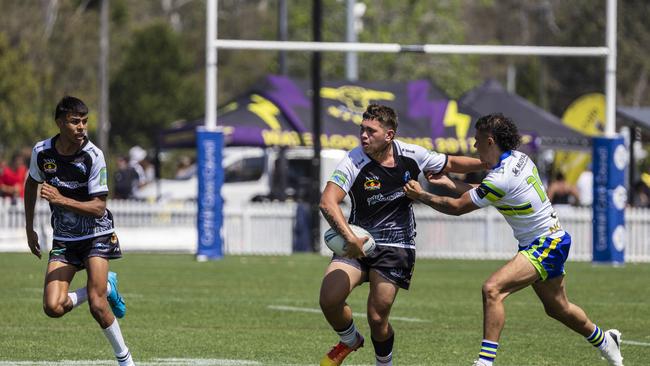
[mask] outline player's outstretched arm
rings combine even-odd
[[[342,188],[332,182],[328,182],[321,197],[319,208],[323,216],[334,230],[338,232],[348,243],[347,256],[354,258],[363,256],[363,245],[368,239],[367,237],[359,238],[354,234],[350,228],[340,207],[340,203],[344,200],[346,193]]]
[[[479,208],[472,200],[468,191],[462,194],[460,198],[455,198],[439,196],[424,191],[418,182],[414,180],[410,180],[404,187],[404,191],[409,198],[420,201],[438,211],[446,214],[458,216],[475,210]]]
[[[429,183],[435,186],[443,187],[461,195],[467,191],[468,191],[474,188],[476,186],[456,179],[452,179],[443,173],[436,174],[432,172],[425,172],[425,176]]]
[[[478,159],[469,157],[461,156],[455,156],[449,155],[445,167],[442,172],[466,173],[485,170],[489,168],[487,164],[482,162]]]
[[[101,196],[95,197],[89,201],[78,201],[68,197],[63,196],[58,190],[57,188],[44,182],[41,192],[41,197],[45,199],[52,204],[64,207],[78,214],[100,218],[105,214],[106,208],[106,196]]]
[[[25,183],[24,201],[25,219],[25,226],[28,244],[31,252],[40,259],[41,257],[41,249],[38,240],[38,236],[33,227],[35,205],[37,197],[38,184],[35,180],[28,176]]]

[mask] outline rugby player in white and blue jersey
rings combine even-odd
[[[504,301],[507,296],[531,285],[543,304],[547,314],[583,336],[593,345],[599,348],[602,356],[612,365],[622,366],[622,357],[620,351],[620,332],[614,329],[603,331],[589,319],[582,309],[568,300],[565,290],[564,264],[568,257],[572,238],[562,227],[541,182],[536,166],[526,154],[516,150],[521,141],[515,123],[501,114],[492,114],[480,118],[476,123],[476,147],[482,161],[492,167],[485,179],[476,187],[438,175],[428,174],[427,178],[431,183],[444,186],[462,194],[459,198],[442,197],[425,192],[416,181],[409,181],[404,188],[407,195],[422,202],[443,213],[455,215],[461,215],[483,207],[493,206],[501,213],[512,228],[519,245],[518,252],[515,257],[489,277],[483,286],[484,332],[479,358],[474,362],[474,366],[492,366],[495,359],[500,335],[505,323]]]
[[[415,223],[412,207],[412,200],[406,197],[402,186],[411,179],[416,179],[422,171],[443,172],[466,172],[483,170],[487,167],[478,159],[466,157],[448,156],[427,150],[422,147],[394,140],[397,129],[397,116],[391,108],[374,104],[368,106],[363,116],[360,132],[361,146],[354,149],[340,162],[329,180],[321,197],[320,208],[323,215],[332,227],[346,240],[348,249],[345,257],[335,255],[326,270],[320,290],[320,306],[328,322],[340,337],[340,341],[321,361],[320,366],[340,365],[348,354],[362,346],[365,340],[357,330],[353,321],[351,308],[345,301],[353,289],[365,282],[369,282],[367,313],[376,359],[376,365],[385,366],[392,365],[392,352],[394,340],[394,331],[388,319],[391,307],[400,288],[409,289],[415,258]],[[373,237],[378,247],[371,253],[363,253],[362,247],[367,238],[359,238],[354,235],[348,224],[352,224],[365,228]],[[349,193],[352,205],[348,222],[339,205]]]
[[[38,192],[38,185],[42,184],[40,196],[49,202],[52,213],[53,240],[45,277],[43,304],[44,311],[49,317],[59,318],[87,300],[92,315],[100,326],[112,347],[120,366],[134,366],[130,351],[125,343],[116,317],[122,318],[127,308],[118,292],[116,274],[109,271],[109,259],[121,258],[119,242],[114,231],[112,215],[106,208],[106,198],[108,193],[106,165],[102,151],[87,139],[88,108],[82,101],[66,95],[57,105],[55,111],[55,120],[60,133],[51,138],[37,143],[33,149],[28,177],[25,184],[25,214],[28,245],[33,254],[41,259],[41,250],[37,235],[33,228],[34,210]],[[87,286],[68,293],[70,283],[78,270],[87,269]]]

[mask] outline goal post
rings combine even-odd
[[[396,43],[303,42],[250,40],[217,39],[218,0],[207,0],[206,65],[206,109],[205,130],[216,131],[218,122],[216,117],[217,101],[217,49],[276,51],[331,52],[405,53],[410,52],[433,54],[466,54],[561,57],[591,57],[606,58],[605,77],[606,114],[605,129],[605,138],[614,145],[619,146],[615,135],[616,57],[616,49],[617,45],[616,34],[617,8],[616,0],[606,0],[606,45],[602,47],[565,47],[543,46],[481,45],[446,45],[438,44],[404,45]],[[594,202],[594,253],[596,253],[596,242],[607,243],[607,251],[614,254],[608,257],[599,256],[599,262],[621,263],[623,257],[622,253],[624,246],[625,238],[621,239],[621,224],[610,230],[613,222],[625,223],[623,210],[609,210],[607,215],[596,214],[596,202]],[[614,193],[609,189],[603,197],[611,200]],[[612,168],[615,159],[605,159],[607,166]],[[614,230],[618,230],[617,245],[614,245]],[[606,174],[604,177],[609,181],[612,177]],[[199,191],[199,201],[204,192]],[[600,222],[598,217],[605,220]],[[613,184],[605,184],[609,187]]]

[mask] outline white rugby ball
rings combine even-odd
[[[324,240],[329,249],[333,251],[336,254],[342,256],[346,254],[347,250],[347,246],[343,237],[337,233],[334,229],[330,228],[324,233]],[[349,226],[355,235],[360,238],[368,237],[368,240],[364,243],[363,248],[365,254],[368,255],[373,252],[376,247],[375,240],[369,232],[363,228],[355,225],[350,224]]]

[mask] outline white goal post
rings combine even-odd
[[[606,173],[615,168],[621,175],[626,167],[618,163],[622,159],[614,159],[612,152],[615,147],[617,157],[619,150],[624,149],[620,139],[615,139],[617,31],[617,0],[606,0],[606,45],[602,47],[559,47],[498,45],[446,45],[438,44],[404,45],[393,43],[301,42],[250,40],[217,39],[218,0],[207,0],[206,63],[206,92],[205,131],[217,131],[217,49],[280,51],[403,53],[410,52],[432,54],[465,54],[570,57],[606,57],[605,76],[606,116],[605,127],[605,141],[593,145],[604,158],[595,161],[603,164],[601,171]],[[604,261],[621,264],[625,245],[623,209],[608,206],[613,194],[609,183],[615,184],[624,189],[618,181],[612,181],[607,173],[601,176],[599,181],[604,180],[608,184],[597,187],[596,170],[594,170],[595,191],[600,188],[598,197],[594,196],[594,239],[598,239],[605,247],[594,245],[594,255],[598,249],[606,254],[609,250],[614,254]],[[199,219],[199,242],[208,242],[208,246],[220,246],[221,242],[202,239],[201,228],[208,227],[215,238],[219,238],[220,226],[215,226],[212,221],[202,226]],[[199,206],[199,217],[222,218],[222,208],[219,204],[210,207],[211,212],[204,212]],[[199,202],[217,203],[214,197],[203,197],[199,188]],[[206,156],[201,147],[197,147],[199,156]],[[611,224],[610,217],[616,217],[615,229]],[[213,164],[220,165],[220,160],[214,160]],[[200,162],[199,170],[205,170]],[[593,255],[595,260],[602,260]],[[210,168],[205,171],[213,172]]]
[[[606,111],[605,136],[612,137],[615,133],[616,59],[616,49],[617,45],[616,30],[617,15],[616,0],[607,0],[606,47],[565,47],[486,45],[447,45],[435,44],[413,45],[402,45],[395,43],[358,43],[336,42],[301,42],[221,39],[217,39],[217,26],[218,0],[207,0],[206,65],[206,102],[205,125],[207,130],[214,130],[217,125],[216,115],[217,105],[217,49],[247,50],[289,51],[356,52],[393,53],[414,52],[432,54],[471,54],[537,56],[576,57],[606,57],[605,79]]]

